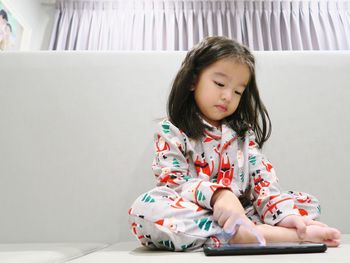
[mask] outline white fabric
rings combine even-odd
[[[41,263],[66,262],[73,259],[77,258],[82,257],[90,253],[106,248],[109,244],[95,243],[14,243],[10,244],[9,243],[5,244],[0,244],[0,263]]]
[[[203,262],[210,263],[225,263],[240,262],[249,263],[264,262],[303,263],[316,262],[320,263],[337,262],[349,262],[350,258],[349,252],[350,246],[350,235],[342,235],[342,245],[337,248],[328,248],[326,253],[297,254],[279,255],[265,255],[243,256],[209,257],[205,257],[203,252],[185,253],[176,253],[168,251],[153,251],[141,246],[138,242],[121,242],[102,250],[100,250],[85,256],[68,262],[70,263],[106,263],[129,262],[156,263],[175,263],[184,262],[199,263]]]
[[[350,49],[350,0],[344,0],[180,0],[57,0],[57,8],[50,46],[50,50],[188,50],[205,36],[212,35],[224,35],[233,38],[255,50],[329,50]]]
[[[350,258],[349,252],[350,246],[350,234],[342,235],[342,243],[340,247],[336,248],[328,248],[326,253],[298,254],[280,255],[262,255],[227,257],[220,257],[220,261],[217,257],[205,257],[202,252],[194,253],[176,253],[168,251],[153,251],[141,246],[138,241],[128,242],[120,242],[104,248],[100,248],[82,255],[78,255],[74,257],[63,257],[63,254],[72,254],[81,250],[81,244],[63,244],[59,245],[55,244],[22,244],[18,245],[14,244],[8,244],[0,245],[0,248],[7,247],[8,252],[0,251],[0,263],[55,263],[59,262],[78,263],[108,263],[131,262],[154,263],[173,263],[184,262],[199,263],[206,262],[210,263],[225,262],[229,263],[236,262],[254,263],[257,262],[281,262],[286,263],[333,262],[349,262]],[[1,257],[7,253],[7,257]]]

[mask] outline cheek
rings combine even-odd
[[[214,100],[216,99],[215,94],[211,89],[207,89],[205,90],[199,90],[196,92],[195,93],[195,99],[197,104],[201,104],[201,105],[209,103]]]
[[[237,109],[238,106],[240,102],[240,97],[237,96],[236,95],[232,101],[232,107],[233,109]]]
[[[237,109],[240,102],[240,98],[235,98],[232,102],[232,104],[230,106],[230,111],[235,112]]]

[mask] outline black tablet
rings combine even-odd
[[[223,244],[219,246],[214,245],[204,245],[203,249],[206,256],[214,256],[237,255],[248,255],[271,254],[280,254],[303,253],[319,253],[327,251],[327,247],[325,244],[315,243],[269,243],[264,246],[257,244]]]

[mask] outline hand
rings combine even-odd
[[[231,190],[225,189],[218,189],[214,194],[212,198],[213,208],[213,219],[216,220],[226,233],[233,233],[235,230],[235,224],[239,218],[246,224],[252,228],[255,228],[255,226],[251,220],[249,220],[245,214],[245,211],[239,200]],[[259,232],[258,230],[255,231]]]
[[[230,190],[226,189],[218,189],[214,194],[211,201],[213,209],[213,219],[216,220],[226,233],[233,234],[229,242],[238,243],[242,241],[246,242],[257,241],[261,244],[266,244],[266,241],[264,237],[256,227],[252,221],[247,218],[245,211],[239,200]],[[243,228],[239,227],[243,225]]]
[[[323,227],[328,227],[326,224],[303,217],[299,215],[291,215],[287,216],[278,223],[277,222],[277,226],[285,227],[290,228],[296,228],[297,233],[300,239],[304,240],[306,233],[307,226],[314,225],[315,225]]]

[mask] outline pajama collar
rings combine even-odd
[[[211,130],[210,130],[206,128],[205,131],[204,142],[206,142],[214,139],[215,140],[221,141],[220,145],[222,146],[219,148],[226,148],[230,144],[237,138],[237,134],[226,122],[222,122],[220,129],[210,124],[202,118],[200,117],[203,123],[211,128]]]

